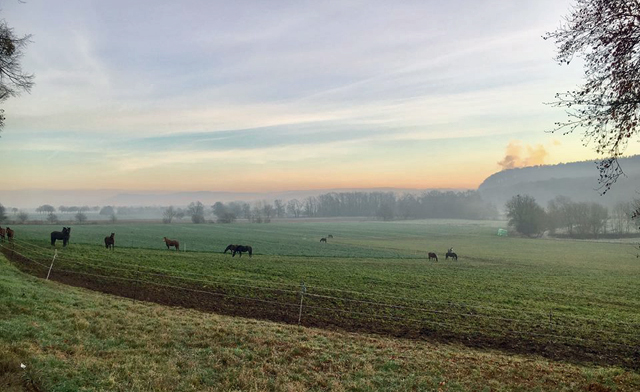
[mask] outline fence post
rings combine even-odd
[[[306,286],[303,280],[301,283],[301,290],[300,294],[301,296],[299,314],[298,324],[299,326],[301,322],[301,318],[303,307],[303,301],[304,295],[306,292]]]
[[[134,288],[133,301],[135,302],[137,298],[137,294],[139,282],[140,266],[141,265],[138,265],[137,270],[135,284]]]
[[[46,279],[47,280],[49,279],[52,268],[55,260],[57,256],[57,248],[54,253],[54,255],[49,269],[48,272]]]

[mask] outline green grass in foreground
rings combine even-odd
[[[565,390],[640,391],[640,374],[628,370],[574,365],[549,361],[536,357],[510,356],[497,352],[473,350],[458,346],[325,331],[229,317],[132,301],[41,280],[19,272],[0,255],[0,389],[4,391],[22,391],[34,386],[44,391],[106,390],[113,391],[299,391],[305,390],[368,391],[436,390],[451,391],[508,391],[519,390],[560,391]],[[20,368],[21,362],[27,365],[25,371]]]

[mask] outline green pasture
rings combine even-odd
[[[321,222],[295,221],[264,224],[166,224],[154,223],[65,225],[72,227],[71,243],[103,245],[103,239],[112,232],[116,233],[116,246],[121,247],[157,249],[165,248],[163,237],[179,240],[182,247],[188,251],[209,252],[222,252],[229,243],[251,245],[257,254],[299,256],[399,258],[417,256],[429,250],[443,255],[450,246],[463,252],[469,239],[473,245],[483,242],[483,238],[493,240],[498,227],[503,227],[505,222],[447,221],[386,222],[370,221]],[[54,230],[61,230],[63,225],[24,225],[14,227],[19,228],[20,238],[45,244],[49,242],[49,233]],[[320,239],[330,234],[335,237],[326,244],[320,243]]]
[[[550,335],[573,338],[583,347],[594,349],[610,344],[608,352],[616,354],[618,345],[631,353],[640,340],[640,293],[638,289],[640,262],[630,244],[497,236],[497,230],[504,222],[450,221],[373,222],[305,222],[260,224],[138,224],[72,225],[71,242],[67,248],[57,245],[58,255],[53,270],[60,269],[146,281],[152,284],[184,285],[201,290],[212,290],[242,297],[285,303],[290,317],[297,320],[300,285],[303,281],[308,289],[302,320],[329,321],[357,315],[359,324],[406,320],[429,326],[436,332],[468,337],[499,337],[520,332],[534,334],[536,340],[554,339]],[[48,266],[54,253],[48,242],[49,233],[62,227],[46,225],[16,226],[15,251]],[[230,243],[250,244],[254,250],[254,257],[233,258],[220,252]],[[161,240],[164,236],[181,241],[187,252],[168,251]],[[104,248],[103,239],[112,232],[116,233],[116,248],[113,253]],[[451,246],[459,256],[458,261],[444,260],[444,253]],[[428,251],[437,252],[439,262],[427,261]],[[334,236],[325,244],[318,241],[329,234]],[[272,292],[268,288],[285,290],[287,294]]]
[[[430,390],[453,391],[562,391],[585,390],[637,391],[640,386],[640,377],[637,372],[620,368],[564,363],[528,355],[507,355],[497,351],[472,350],[463,346],[335,332],[204,313],[186,309],[172,308],[105,295],[38,279],[20,272],[0,254],[0,390],[8,392],[27,391],[299,391],[425,391]]]

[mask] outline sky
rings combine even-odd
[[[6,126],[0,135],[1,189],[98,189],[194,191],[265,191],[377,187],[474,189],[490,174],[505,168],[593,159],[597,156],[578,136],[549,133],[567,114],[548,105],[557,93],[575,88],[581,81],[583,70],[579,61],[563,67],[554,62],[555,45],[542,39],[545,32],[556,29],[570,9],[570,0],[332,1],[156,1],[3,1],[0,14],[18,35],[33,35],[22,62],[24,70],[36,74],[33,91],[5,102]],[[640,151],[632,144],[628,153]]]

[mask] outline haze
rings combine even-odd
[[[569,7],[569,1],[457,1],[375,2],[223,2],[89,1],[5,2],[2,12],[17,34],[33,34],[22,68],[37,75],[32,93],[6,102],[7,123],[0,140],[3,190],[81,190],[263,192],[341,188],[475,189],[488,175],[505,168],[594,159],[592,148],[583,146],[578,135],[567,136],[545,133],[566,114],[545,104],[558,92],[574,88],[582,79],[581,65],[559,66],[553,61],[555,46],[540,37],[557,26]],[[627,152],[638,153],[636,144]]]

